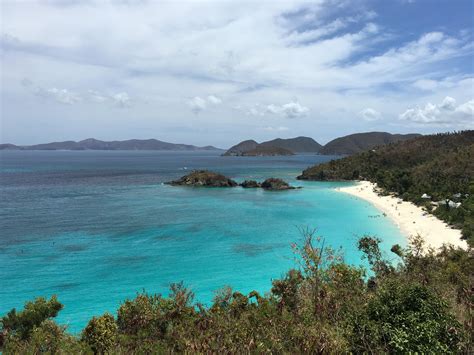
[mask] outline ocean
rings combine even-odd
[[[167,295],[170,283],[183,281],[195,294],[195,300],[209,305],[216,290],[228,286],[245,293],[255,290],[264,293],[271,289],[271,280],[283,276],[285,272],[296,265],[290,244],[302,241],[300,228],[314,228],[330,247],[343,249],[345,261],[355,265],[366,265],[356,247],[357,238],[366,234],[383,238],[382,248],[387,252],[394,243],[406,244],[404,237],[393,223],[369,203],[336,191],[336,187],[352,183],[306,182],[296,180],[296,176],[306,167],[335,158],[330,156],[302,155],[283,157],[221,157],[219,152],[99,151],[0,151],[0,317],[13,308],[21,309],[25,301],[55,294],[65,306],[56,320],[73,332],[79,332],[91,317],[108,311],[114,313],[120,303],[142,291]],[[229,188],[225,189],[174,187],[162,183],[186,174],[194,169],[207,169],[220,172],[238,181],[249,179],[262,180],[269,177],[279,177],[302,189],[279,192],[272,192],[255,189]]]

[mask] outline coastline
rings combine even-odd
[[[393,196],[379,196],[374,190],[376,184],[366,181],[359,181],[357,184],[347,187],[336,188],[337,191],[346,193],[369,202],[379,209],[392,219],[404,235],[408,238],[418,234],[423,237],[427,245],[435,248],[439,248],[444,244],[451,244],[458,247],[467,248],[467,242],[461,239],[461,231],[451,227],[433,215],[426,212],[420,207],[412,203]]]

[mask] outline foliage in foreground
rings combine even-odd
[[[437,251],[424,249],[423,240],[415,237],[406,249],[395,245],[392,250],[400,261],[397,266],[386,260],[379,248],[380,240],[367,236],[360,239],[358,245],[371,266],[370,277],[366,277],[366,270],[345,264],[340,253],[321,246],[323,242],[314,236],[314,231],[306,231],[305,243],[293,246],[298,255],[299,269],[290,270],[282,279],[274,280],[272,290],[265,297],[254,291],[247,295],[225,288],[216,293],[213,303],[209,308],[193,303],[193,294],[181,284],[172,284],[169,297],[140,293],[133,299],[125,301],[119,308],[115,317],[108,313],[91,319],[80,336],[74,338],[52,320],[63,306],[53,297],[48,301],[42,298],[26,304],[22,312],[13,310],[1,319],[0,346],[4,353],[86,353],[223,352],[245,352],[378,353],[382,352],[401,353],[411,352],[426,353],[471,353],[473,349],[473,316],[472,312],[474,264],[471,251],[445,246]]]

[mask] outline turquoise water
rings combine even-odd
[[[332,158],[321,156],[305,156],[260,158],[222,157],[213,152],[1,152],[0,191],[0,315],[14,307],[21,308],[24,302],[35,297],[56,294],[65,307],[57,319],[74,332],[80,331],[89,318],[107,311],[114,312],[122,301],[142,290],[167,294],[169,283],[182,281],[195,292],[197,300],[209,304],[216,289],[229,285],[243,292],[270,290],[272,278],[278,278],[295,265],[290,243],[301,241],[299,227],[315,227],[330,246],[343,248],[346,261],[356,265],[363,264],[355,245],[357,238],[365,233],[383,237],[385,250],[395,243],[404,244],[404,239],[394,224],[368,203],[334,190],[345,183],[300,182],[294,179],[305,167]],[[194,168],[206,168],[219,171],[239,181],[248,178],[261,179],[272,176],[282,177],[304,189],[282,192],[269,192],[258,189],[217,189],[174,187],[162,184]]]

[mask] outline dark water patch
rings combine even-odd
[[[47,255],[43,256],[42,260],[45,262],[49,263],[52,262],[59,260],[62,256],[61,254],[49,254],[51,255]]]
[[[86,245],[80,244],[76,244],[78,245],[68,245],[60,246],[59,249],[65,252],[79,252],[87,250],[89,247]]]
[[[240,232],[233,230],[225,228],[223,228],[222,231],[222,235],[226,237],[226,238],[228,237],[233,238],[240,237],[243,235]]]
[[[187,227],[186,226],[185,232],[194,233],[200,232],[200,231],[204,230],[204,227],[201,225],[197,224],[193,224]]]
[[[13,254],[14,256],[22,258],[23,257],[28,257],[33,254],[33,253],[28,250],[24,248],[14,249]]]
[[[233,246],[232,249],[235,253],[238,253],[243,254],[249,257],[253,257],[266,253],[270,252],[275,249],[283,246],[283,244],[259,244],[245,243],[241,243]]]
[[[152,237],[152,240],[155,241],[174,241],[183,240],[185,236],[177,235],[163,234],[165,235],[156,235]]]
[[[149,256],[135,255],[137,256],[129,256],[125,255],[123,256],[116,256],[110,257],[106,259],[108,264],[114,266],[135,266],[143,264],[151,259],[150,258]]]

